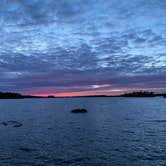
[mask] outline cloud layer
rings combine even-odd
[[[80,94],[117,94],[136,89],[149,89],[158,92],[166,92],[166,12],[166,2],[161,0],[135,0],[131,1],[127,0],[113,0],[109,1],[101,0],[49,0],[45,1],[41,0],[2,0],[0,8],[0,75],[0,90],[6,91],[15,91],[27,94],[55,94],[59,95]]]

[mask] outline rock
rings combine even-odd
[[[5,126],[19,127],[20,127],[24,125],[19,122],[15,121],[8,121],[6,122],[2,122],[1,124]]]
[[[72,112],[70,113],[85,113],[89,112],[85,109],[75,109],[70,111]]]
[[[29,148],[23,147],[22,147],[18,149],[25,152],[32,152],[34,150]]]
[[[24,125],[20,123],[19,123],[12,126],[15,127],[20,127]]]
[[[8,124],[7,122],[2,122],[1,124],[5,126],[9,125]]]

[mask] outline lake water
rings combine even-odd
[[[166,165],[166,99],[157,97],[155,98],[76,98],[42,99],[0,100],[0,166],[87,166],[145,166],[162,166]],[[70,113],[70,110],[75,108],[85,108],[89,110],[89,112],[85,114],[74,114]],[[24,125],[22,126],[14,126],[14,122],[10,121],[16,121]]]

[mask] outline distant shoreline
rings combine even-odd
[[[156,94],[152,92],[142,91],[136,91],[138,92],[133,92],[120,95],[95,95],[79,96],[55,96],[51,95],[47,96],[39,96],[27,95],[23,95],[18,93],[8,92],[0,92],[0,99],[20,99],[37,98],[92,98],[90,97],[96,98],[101,97],[99,98],[104,97],[121,97],[134,98],[132,97],[137,98],[158,97],[166,97],[166,94],[164,93],[160,94]]]
[[[23,95],[18,97],[10,96],[6,96],[4,97],[0,96],[0,100],[3,99],[1,100],[8,99],[49,99],[53,98],[51,99],[55,98],[53,99],[60,98],[147,98],[162,97],[166,97],[166,95],[164,94],[156,94],[153,96],[129,96],[119,95],[115,96],[101,95],[84,96],[66,96],[62,97],[54,96],[55,97],[51,96],[53,97],[45,96],[47,97],[41,96],[25,96]]]

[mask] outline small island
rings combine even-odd
[[[52,95],[48,95],[50,96],[47,96],[47,98],[54,98],[56,97]]]
[[[136,92],[127,93],[120,96],[125,97],[155,97],[158,95],[153,93],[155,92],[142,91],[138,91]]]

